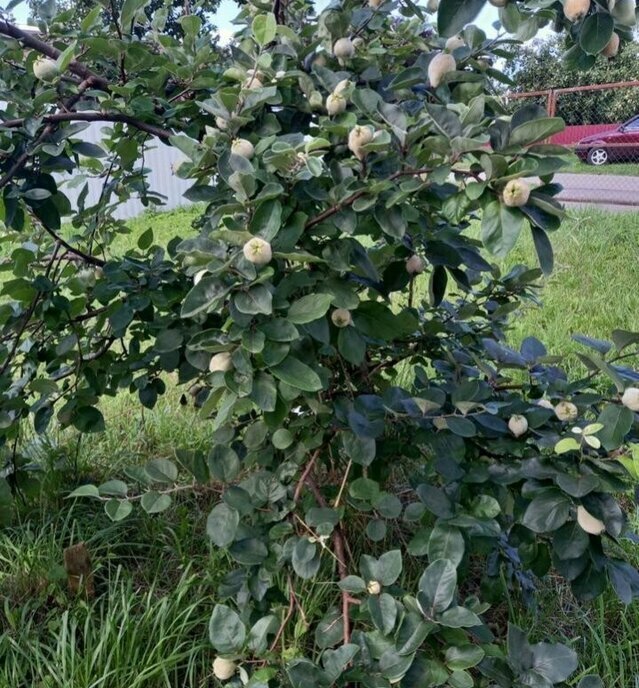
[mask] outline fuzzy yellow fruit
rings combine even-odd
[[[207,270],[201,270],[195,274],[193,279],[194,285],[197,285],[207,273]]]
[[[425,262],[420,256],[416,255],[412,255],[406,262],[406,270],[410,275],[416,274],[420,274],[424,271],[425,267]]]
[[[448,38],[445,45],[446,49],[452,52],[453,51],[458,48],[466,47],[466,43],[462,36],[456,35]]]
[[[333,50],[333,55],[340,59],[347,59],[353,56],[355,48],[350,38],[345,37],[339,39],[334,43]]]
[[[374,132],[369,126],[356,126],[349,132],[348,141],[348,148],[359,160],[363,160],[366,156],[366,152],[362,148],[373,139]]]
[[[577,521],[580,527],[587,533],[595,535],[599,535],[605,531],[605,524],[601,521],[590,514],[582,505],[577,507]]]
[[[620,45],[620,38],[617,33],[613,33],[612,37],[603,50],[601,54],[605,57],[610,58],[614,57],[618,54]]]
[[[242,87],[243,89],[254,90],[263,88],[263,84],[261,80],[256,76],[250,76],[243,82]]]
[[[368,4],[370,8],[375,9],[379,8],[384,2],[386,0],[368,0]]]
[[[333,311],[331,315],[331,319],[334,325],[339,328],[344,328],[352,324],[352,316],[350,311],[346,309],[342,308],[338,308]]]
[[[428,78],[431,85],[436,88],[443,83],[444,78],[447,74],[456,70],[456,61],[452,55],[445,53],[439,53],[430,61],[428,68]]]
[[[216,372],[226,372],[230,370],[233,366],[232,362],[231,353],[227,352],[222,352],[212,356],[209,365],[209,371],[213,373]]]
[[[367,590],[368,594],[373,595],[380,595],[382,588],[381,584],[377,581],[373,580],[367,584]]]
[[[221,681],[225,681],[231,678],[235,673],[237,668],[235,662],[220,657],[216,657],[213,663],[213,672],[215,677]]]
[[[254,147],[252,143],[246,139],[238,138],[233,141],[231,145],[231,152],[236,155],[243,157],[250,160],[254,155],[255,151]]]
[[[577,419],[578,415],[578,410],[576,406],[571,402],[567,401],[560,401],[555,407],[555,414],[557,418],[561,421],[567,422],[571,422]]]
[[[339,82],[338,83],[333,90],[333,94],[342,95],[350,88],[352,82],[348,79],[344,79]]]
[[[228,127],[228,121],[222,117],[218,116],[215,120],[216,125],[220,130],[225,131]]]
[[[554,411],[554,407],[552,403],[548,400],[543,398],[538,400],[537,400],[536,404],[540,407],[545,409]]]
[[[343,113],[346,109],[347,103],[345,98],[341,94],[332,93],[327,97],[326,102],[326,109],[329,115],[333,116],[339,114]]]
[[[524,205],[528,202],[530,195],[530,187],[524,180],[518,179],[513,179],[508,182],[503,192],[503,200],[505,205],[509,207],[520,207]]]
[[[272,258],[272,251],[270,243],[259,237],[254,237],[245,243],[243,250],[244,257],[250,262],[257,265],[264,265],[270,262]]]
[[[511,416],[508,423],[508,427],[511,433],[517,438],[524,435],[528,429],[528,421],[523,415],[515,415]]]
[[[585,17],[589,10],[591,4],[590,0],[564,0],[564,13],[567,19],[572,22],[576,22]]]
[[[626,407],[635,412],[639,412],[639,388],[629,387],[624,392],[622,399],[622,404]]]

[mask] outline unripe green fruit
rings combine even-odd
[[[456,61],[452,55],[445,53],[439,53],[430,61],[428,68],[428,75],[429,81],[432,87],[437,88],[444,80],[445,75],[456,70]]]
[[[367,590],[368,594],[373,595],[380,595],[382,588],[381,584],[377,581],[374,580],[367,583]]]
[[[221,352],[212,356],[209,365],[209,371],[213,373],[214,372],[226,372],[233,368],[231,353],[227,352]]]
[[[272,258],[272,251],[270,243],[259,237],[254,237],[245,243],[243,250],[244,257],[250,262],[257,265],[264,265],[270,262]]]
[[[343,113],[346,109],[347,104],[346,99],[342,96],[338,94],[332,93],[327,97],[326,102],[326,109],[329,115],[333,116],[339,114]]]
[[[255,151],[254,147],[252,143],[246,139],[238,138],[233,141],[231,145],[231,151],[233,154],[241,156],[249,160],[253,158]]]
[[[639,412],[639,389],[634,387],[628,387],[624,392],[622,399],[622,404],[626,407],[635,412]]]
[[[46,82],[51,82],[59,75],[59,71],[56,62],[52,59],[40,57],[33,64],[33,72],[35,77]]]
[[[213,672],[215,677],[221,681],[225,681],[231,678],[235,673],[237,668],[235,662],[220,657],[216,657],[213,663]]]
[[[340,59],[347,59],[353,56],[355,49],[353,44],[350,38],[345,37],[339,39],[334,43],[333,50],[333,55]]]
[[[309,96],[309,103],[312,109],[318,109],[322,107],[324,103],[321,93],[318,91],[313,91]]]
[[[583,506],[579,505],[577,508],[577,521],[580,527],[587,533],[595,535],[599,535],[605,531],[605,524],[600,520],[590,514]]]
[[[520,415],[514,415],[509,419],[508,426],[511,433],[517,438],[523,435],[527,432],[528,428],[528,421],[524,416]]]
[[[555,412],[556,416],[560,421],[567,422],[571,422],[577,419],[578,415],[578,410],[576,406],[571,402],[567,401],[560,401],[555,407]]]
[[[503,192],[503,200],[505,205],[509,207],[520,207],[524,205],[528,202],[530,195],[530,188],[524,180],[518,179],[513,179],[508,182]]]
[[[424,271],[425,267],[425,263],[423,259],[417,255],[412,255],[406,262],[406,270],[410,275],[416,274],[420,274]]]
[[[466,43],[464,39],[459,35],[455,35],[448,38],[445,45],[446,49],[452,52],[453,51],[458,48],[465,47]]]
[[[339,328],[343,328],[348,326],[352,324],[352,316],[350,311],[346,309],[342,308],[338,308],[331,313],[331,319],[334,325]]]
[[[564,13],[567,19],[572,22],[577,22],[586,16],[590,8],[590,0],[564,0]]]
[[[363,160],[366,156],[366,152],[363,150],[363,146],[370,142],[373,138],[374,133],[370,127],[364,126],[356,126],[349,132],[348,141],[348,148],[359,160]]]
[[[613,33],[612,37],[601,53],[605,57],[610,58],[614,57],[618,54],[620,45],[620,39],[619,34]]]

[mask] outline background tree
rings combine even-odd
[[[611,60],[601,56],[587,70],[576,68],[569,69],[557,68],[567,48],[565,36],[556,35],[522,46],[513,59],[505,64],[505,71],[514,84],[513,91],[521,92],[630,81],[637,80],[637,61],[639,57],[639,49],[635,43],[624,44],[615,58]],[[587,123],[613,123],[622,122],[639,113],[639,88],[621,88],[602,91],[582,92],[574,94],[562,94],[557,103],[557,116],[562,117],[568,125]]]
[[[621,362],[636,354],[639,334],[617,331],[611,344],[582,337],[587,376],[570,381],[533,336],[516,351],[503,342],[509,317],[532,292],[541,270],[517,266],[504,276],[489,261],[491,253],[502,256],[529,230],[544,272],[553,269],[549,234],[559,228],[563,214],[551,176],[565,164],[562,150],[542,143],[564,124],[530,105],[509,116],[488,79],[486,60],[514,56],[511,39],[490,40],[471,22],[485,3],[441,0],[435,34],[422,10],[413,5],[344,0],[315,15],[307,2],[246,6],[229,56],[219,56],[195,14],[180,16],[183,40],[168,35],[154,16],[149,31],[143,2],[124,2],[115,37],[94,11],[75,28],[53,20],[50,35],[39,38],[1,20],[0,84],[9,97],[0,128],[2,212],[12,277],[3,283],[0,311],[0,437],[6,462],[0,482],[2,504],[28,496],[34,480],[21,453],[21,429],[27,421],[41,434],[54,422],[88,434],[104,429],[99,398],[127,389],[151,408],[168,384],[197,385],[201,411],[211,422],[211,450],[205,454],[176,447],[175,456],[136,466],[102,485],[80,485],[70,496],[98,499],[115,522],[137,509],[161,514],[180,491],[206,486],[220,496],[207,518],[208,537],[229,558],[209,625],[216,678],[235,686],[485,686],[546,688],[570,680],[578,661],[570,647],[529,641],[514,625],[497,638],[489,623],[490,602],[533,591],[535,579],[554,569],[583,599],[593,599],[610,583],[627,604],[639,593],[639,574],[625,562],[620,540],[631,535],[616,495],[630,486],[623,448],[638,439],[636,374]],[[128,194],[152,195],[145,183],[144,148],[150,137],[178,148],[186,157],[176,173],[194,181],[186,198],[206,204],[193,236],[157,246],[151,230],[138,238],[137,249],[118,254],[112,238],[126,229],[110,212]],[[567,27],[583,60],[604,50],[615,33],[629,35],[627,3],[581,3],[582,13],[534,0],[508,3],[509,23],[540,24],[554,17]],[[94,204],[83,190],[74,209],[63,191],[68,177],[98,176],[104,189]],[[327,589],[321,605],[307,616],[296,591],[311,579]],[[95,120],[109,125],[99,146],[82,141],[82,127]],[[481,219],[481,243],[467,231],[474,218]],[[586,676],[579,687],[598,688],[600,680]]]
[[[61,20],[73,26],[78,26],[91,11],[98,7],[102,8],[100,14],[105,27],[113,28],[118,26],[118,20],[122,11],[124,0],[29,0],[30,22],[36,24],[41,21],[48,23],[55,17],[62,14]],[[162,30],[168,35],[175,37],[183,37],[184,33],[178,18],[184,14],[185,5],[183,0],[150,0],[142,4],[146,16],[149,21],[154,17],[158,25],[164,24]],[[212,22],[212,17],[219,5],[219,0],[197,0],[193,2],[187,2],[189,12],[201,19],[203,27],[214,35],[215,26]],[[138,35],[149,29],[140,21],[135,30]]]

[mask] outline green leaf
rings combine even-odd
[[[83,485],[77,488],[67,496],[67,498],[86,497],[98,498],[101,495],[97,486],[88,484],[89,485]]]
[[[323,388],[322,382],[318,374],[308,366],[292,356],[288,356],[278,365],[271,368],[271,373],[278,379],[288,384],[297,389],[308,392],[316,392]]]
[[[205,276],[187,294],[182,305],[181,312],[181,318],[190,318],[200,313],[217,307],[228,293],[231,289],[225,285],[213,276]]]
[[[366,343],[364,339],[354,327],[339,328],[338,337],[338,350],[343,358],[354,365],[359,365],[364,362],[366,353]]]
[[[509,146],[527,146],[539,141],[543,140],[559,132],[563,131],[565,127],[565,123],[563,119],[559,117],[546,117],[535,120],[526,122],[512,129],[509,139]]]
[[[280,450],[284,450],[291,446],[294,441],[294,437],[289,430],[284,428],[280,428],[274,433],[272,438],[272,442],[275,448]]]
[[[323,665],[331,683],[336,682],[344,672],[360,650],[360,646],[353,644],[347,644],[335,650],[326,650],[322,656]],[[310,684],[303,687],[310,688]]]
[[[603,424],[603,429],[599,431],[597,435],[605,449],[609,451],[616,449],[622,445],[634,422],[634,415],[631,410],[623,406],[615,404],[607,404],[600,413],[597,419],[597,423]]]
[[[464,645],[462,646],[452,646],[447,649],[445,656],[446,663],[449,669],[453,671],[458,671],[476,667],[483,659],[486,653],[482,648],[475,645]]]
[[[614,31],[614,18],[607,13],[598,11],[590,15],[583,21],[579,35],[579,45],[585,53],[592,55],[596,55],[603,51],[610,40]]]
[[[216,604],[211,616],[209,623],[209,639],[212,645],[220,654],[227,655],[239,654],[244,645],[246,638],[246,629],[239,616],[236,612],[229,607],[225,605]]]
[[[238,455],[231,447],[223,445],[216,445],[210,451],[207,461],[210,473],[214,479],[224,483],[229,483],[235,479],[240,471],[240,461]]]
[[[271,291],[264,285],[259,284],[250,288],[249,290],[236,293],[234,300],[236,308],[242,313],[252,315],[260,314],[271,315],[273,308],[272,304],[273,298]]]
[[[126,500],[112,499],[105,503],[105,511],[107,515],[112,521],[117,522],[121,521],[129,515],[133,508],[132,503]]]
[[[128,492],[128,487],[126,483],[120,480],[113,479],[101,484],[98,488],[99,496],[109,496],[125,498]]]
[[[368,607],[374,624],[379,631],[384,635],[390,634],[394,629],[397,617],[397,609],[394,598],[385,592],[380,595],[368,597]]]
[[[554,489],[547,489],[534,498],[527,507],[522,519],[522,524],[534,532],[539,533],[546,533],[554,531],[561,527],[569,518],[571,506],[571,502],[561,491]]]
[[[153,229],[150,227],[143,231],[138,238],[137,245],[141,250],[145,250],[149,248],[153,243],[154,237]]]
[[[72,418],[72,422],[75,428],[84,433],[104,432],[105,428],[104,418],[100,410],[92,406],[82,406],[75,410]]]
[[[132,28],[131,24],[137,12],[149,4],[150,0],[124,0],[120,16],[120,25],[125,33],[130,33]]]
[[[443,37],[449,37],[461,32],[467,24],[471,23],[477,16],[485,4],[485,0],[441,0],[439,4],[437,23],[438,33]]]
[[[402,571],[402,556],[400,550],[392,550],[383,554],[377,561],[377,580],[384,586],[389,586],[395,583],[399,577]]]
[[[252,32],[256,41],[261,47],[273,41],[276,35],[277,27],[277,23],[274,14],[269,12],[269,13],[260,14],[253,19]]]
[[[438,620],[443,625],[452,628],[467,628],[481,625],[481,620],[476,614],[466,607],[456,606],[444,611]]]
[[[288,320],[294,324],[304,324],[312,322],[324,316],[328,310],[333,299],[331,294],[322,293],[305,296],[294,302],[289,309],[287,316]]]
[[[279,626],[278,618],[272,614],[257,620],[250,630],[248,637],[248,646],[251,651],[257,654],[265,652],[268,647],[268,636],[276,633]]]
[[[352,594],[358,594],[362,593],[366,591],[366,583],[360,576],[350,575],[341,580],[338,584],[341,590],[348,592]]]
[[[531,647],[532,653],[532,669],[541,675],[552,684],[559,683],[568,680],[571,675],[576,671],[579,663],[577,653],[570,648],[561,644],[539,643]]]
[[[239,523],[239,513],[224,503],[220,503],[213,508],[207,519],[206,531],[209,538],[217,547],[224,548],[228,547],[235,539]]]
[[[604,688],[604,684],[600,677],[596,675],[589,675],[582,678],[576,688]]]
[[[167,484],[171,484],[176,482],[178,475],[178,469],[174,462],[167,459],[154,459],[145,464],[145,470],[148,476],[155,482]]]
[[[13,517],[13,495],[9,484],[3,476],[0,480],[0,526],[5,527],[10,525]]]
[[[374,460],[376,453],[376,443],[375,439],[363,437],[359,437],[350,431],[345,431],[341,433],[342,439],[342,445],[345,453],[354,463],[365,466],[369,466]]]
[[[428,556],[429,560],[434,561],[438,559],[443,559],[450,560],[456,567],[460,564],[463,558],[465,546],[463,537],[459,529],[444,523],[438,523],[433,529],[428,544]]]
[[[141,505],[145,512],[152,514],[155,513],[159,513],[164,511],[171,506],[172,501],[170,496],[166,494],[161,494],[152,490],[142,495],[141,500]]]
[[[452,602],[457,586],[457,573],[455,565],[451,561],[444,559],[439,559],[429,565],[420,579],[418,587],[423,600],[422,607],[432,612],[441,612],[447,609]]]
[[[514,246],[521,232],[525,218],[522,212],[516,208],[509,208],[496,200],[488,203],[483,210],[481,229],[482,242],[490,252],[501,258],[505,257]]]
[[[297,541],[292,554],[292,565],[295,572],[301,578],[307,580],[312,578],[318,573],[321,562],[317,544],[304,537],[300,537]]]

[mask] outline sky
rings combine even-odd
[[[238,13],[238,6],[234,0],[222,0],[215,17],[215,23],[218,28],[222,42],[225,43],[231,38],[235,30],[231,22]],[[497,18],[497,9],[488,3],[481,13],[476,22],[489,36],[494,35],[495,32],[491,25]],[[28,6],[26,0],[13,9],[13,15],[18,23],[26,23],[28,11]],[[316,7],[320,9],[327,5],[329,0],[317,0]],[[1,4],[6,7],[6,1]]]

